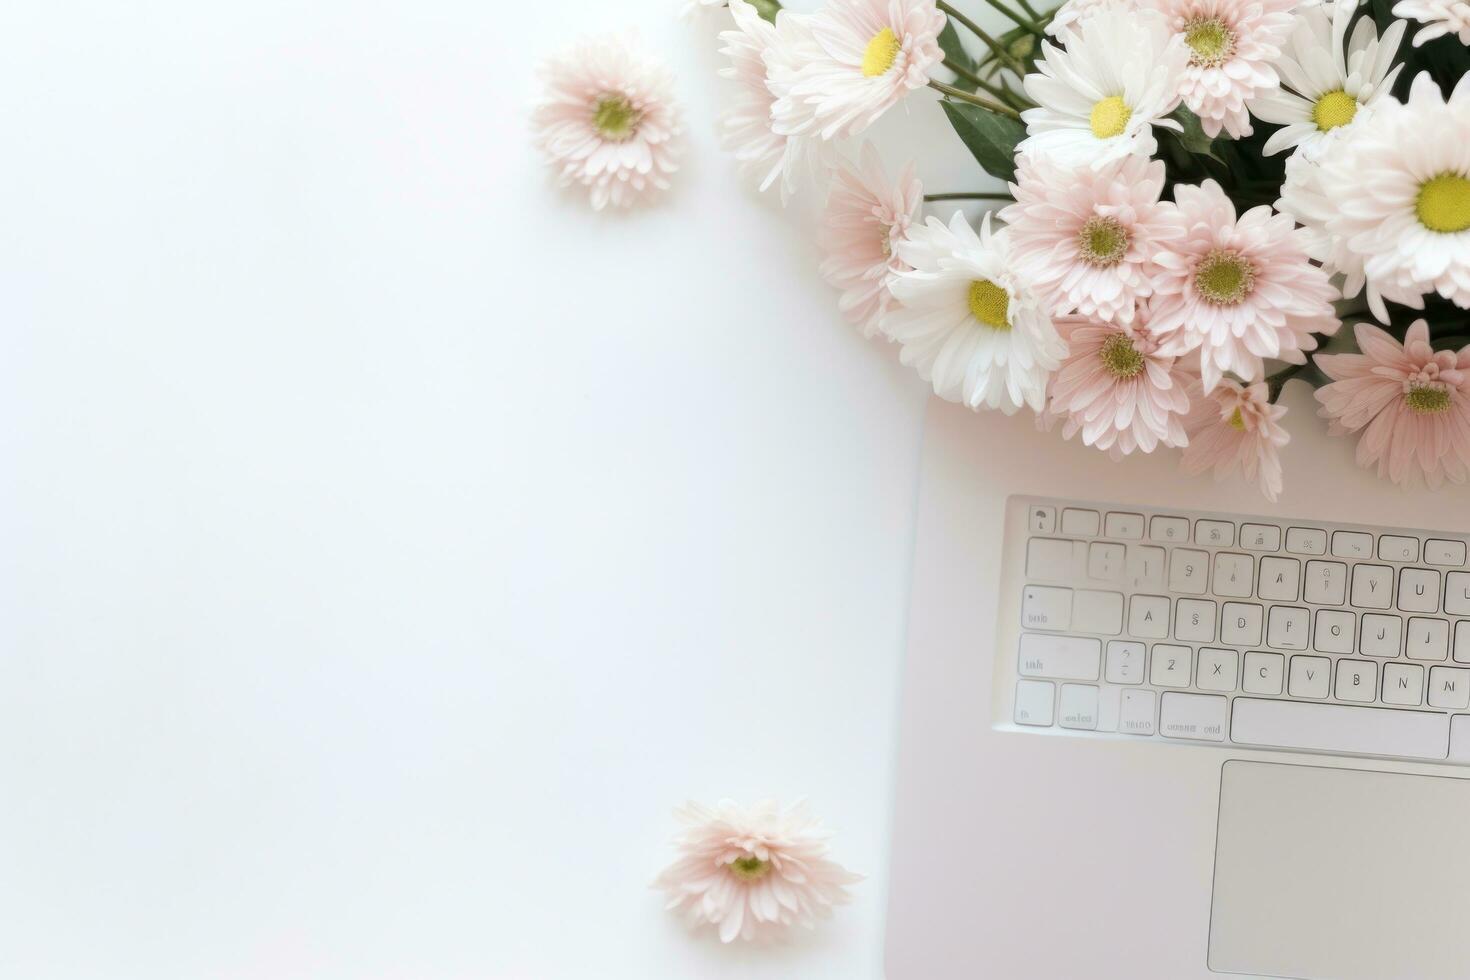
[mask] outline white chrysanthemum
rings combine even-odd
[[[778,87],[778,99],[774,109],[776,132],[788,135],[817,132],[823,140],[856,136],[912,90],[928,85],[930,71],[944,59],[937,37],[946,24],[946,15],[937,9],[933,0],[830,0],[810,18],[811,43],[800,45],[787,68],[772,72],[772,80]]]
[[[1330,134],[1341,135],[1341,129],[1365,114],[1379,100],[1387,97],[1403,65],[1393,65],[1406,25],[1396,20],[1379,40],[1373,19],[1367,15],[1358,20],[1349,39],[1347,33],[1357,7],[1357,0],[1340,0],[1297,12],[1297,24],[1282,55],[1273,65],[1281,77],[1282,87],[1253,99],[1248,106],[1255,117],[1284,126],[1269,138],[1263,148],[1267,156],[1300,145],[1302,153],[1312,158],[1322,152]]]
[[[779,75],[790,64],[799,45],[811,42],[806,18],[788,11],[779,12],[775,26],[761,18],[755,7],[743,0],[731,0],[729,5],[736,27],[720,33],[721,51],[732,63],[719,71],[721,75],[738,83],[736,100],[723,116],[724,143],[765,191],[779,179],[779,191],[784,204],[803,178],[821,172],[828,162],[829,145],[811,135],[782,135],[773,130],[772,108],[778,96],[770,80],[773,65]]]
[[[1246,102],[1257,95],[1275,89],[1280,82],[1273,66],[1296,22],[1292,12],[1297,0],[1150,0],[1165,17],[1171,30],[1184,39],[1191,54],[1180,91],[1187,107],[1199,117],[1204,133],[1213,138],[1223,129],[1234,139],[1252,133]]]
[[[1172,36],[1162,19],[1152,14],[1104,8],[1062,32],[1065,50],[1042,41],[1043,59],[1037,62],[1038,72],[1025,76],[1024,90],[1039,105],[1022,113],[1029,135],[1017,145],[1018,152],[1050,156],[1068,166],[1088,164],[1099,167],[1128,154],[1151,156],[1157,146],[1151,127],[1181,128],[1167,117],[1179,103],[1179,87],[1189,54],[1181,38]]]
[[[630,40],[604,38],[581,41],[543,65],[546,92],[531,114],[536,141],[564,185],[578,183],[588,189],[593,207],[628,206],[643,202],[670,187],[669,176],[678,169],[676,139],[681,129],[671,73],[662,63],[638,52]]]
[[[1065,29],[1080,22],[1100,10],[1117,10],[1132,12],[1138,10],[1138,0],[1066,0],[1056,11],[1045,29],[1047,34],[1057,36]]]
[[[1470,0],[1401,0],[1393,8],[1392,13],[1398,17],[1410,18],[1426,25],[1415,34],[1413,43],[1416,47],[1446,34],[1455,33],[1462,44],[1470,45]]]
[[[940,397],[976,408],[987,406],[1011,414],[1024,405],[1038,412],[1044,408],[1047,381],[1067,351],[1038,295],[1018,274],[1010,255],[1005,231],[992,232],[987,212],[978,235],[959,211],[947,226],[932,216],[924,226],[911,227],[908,238],[897,245],[899,256],[913,268],[895,275],[891,287],[901,306],[889,310],[880,324],[884,333],[902,346],[901,362],[914,366]]]
[[[1359,260],[1368,283],[1390,299],[1435,292],[1463,308],[1470,308],[1470,128],[1470,75],[1462,76],[1447,101],[1428,73],[1415,77],[1407,104],[1385,100],[1321,161],[1317,177],[1322,192],[1333,200],[1335,207],[1322,223],[1323,229]],[[1374,313],[1387,322],[1381,303]]]

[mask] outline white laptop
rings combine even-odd
[[[1232,975],[1354,980],[1470,978],[1470,489],[1404,491],[1355,466],[1352,440],[1327,436],[1306,386],[1292,383],[1285,395],[1293,441],[1285,458],[1286,492],[1275,505],[1238,481],[1219,483],[1178,473],[1176,453],[1113,462],[1105,454],[1037,430],[1031,416],[976,413],[934,399],[927,413],[904,680],[886,958],[889,980],[1154,978],[1176,980]]]

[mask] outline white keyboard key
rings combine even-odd
[[[1139,735],[1153,735],[1156,727],[1156,692],[1149,690],[1124,690],[1120,702],[1118,732]]]
[[[1168,516],[1154,516],[1150,522],[1150,539],[1168,542],[1184,542],[1189,540],[1190,524],[1189,520],[1185,518]]]
[[[1143,643],[1132,641],[1116,641],[1108,641],[1106,655],[1105,678],[1110,684],[1139,684],[1143,682],[1146,655]]]
[[[1440,586],[1440,572],[1432,569],[1404,568],[1400,573],[1398,600],[1398,609],[1409,612],[1437,612],[1439,608]]]
[[[1089,545],[1088,556],[1088,577],[1098,581],[1115,582],[1121,579],[1125,570],[1125,545],[1103,542],[1094,542]]]
[[[1234,691],[1237,685],[1237,676],[1239,656],[1236,651],[1205,647],[1198,652],[1197,681],[1196,686],[1203,690],[1227,692]]]
[[[1418,706],[1423,703],[1425,667],[1419,665],[1391,662],[1384,665],[1383,678],[1382,700],[1389,704],[1409,706]]]
[[[1328,610],[1319,610],[1316,615],[1316,621],[1313,648],[1319,652],[1345,654],[1354,652],[1354,645],[1356,614],[1348,611]]]
[[[1301,563],[1296,559],[1271,556],[1261,558],[1261,570],[1258,593],[1262,599],[1293,602],[1298,600]]]
[[[1017,685],[1014,718],[1016,724],[1045,727],[1053,724],[1054,686],[1050,682],[1027,680],[1020,680]]]
[[[1327,545],[1327,534],[1324,530],[1312,528],[1292,527],[1287,530],[1286,543],[1286,550],[1291,553],[1305,555],[1322,555],[1326,553]]]
[[[1214,567],[1213,590],[1216,595],[1227,597],[1245,598],[1253,596],[1253,585],[1254,559],[1248,555],[1226,552],[1216,553]]]
[[[1100,516],[1098,511],[1072,508],[1066,508],[1062,510],[1061,523],[1061,530],[1063,534],[1084,536],[1090,537],[1098,534],[1100,527]]]
[[[1105,535],[1110,538],[1129,540],[1137,540],[1143,538],[1144,522],[1143,514],[1110,512],[1105,517]]]
[[[1240,535],[1240,547],[1252,551],[1273,552],[1281,550],[1281,530],[1278,526],[1249,523],[1241,524]]]
[[[1104,687],[1098,690],[1098,700],[1096,730],[1102,732],[1117,732],[1120,706],[1120,698],[1123,689],[1115,687]]]
[[[1249,603],[1228,602],[1223,604],[1221,624],[1221,642],[1238,646],[1259,646],[1261,642],[1264,611],[1262,606]]]
[[[1033,505],[1029,508],[1028,517],[1028,528],[1031,533],[1040,534],[1050,534],[1054,532],[1056,520],[1056,508],[1048,505]]]
[[[1058,717],[1059,724],[1064,728],[1083,730],[1095,730],[1097,726],[1098,692],[1097,688],[1089,685],[1062,684],[1059,704]]]
[[[1445,661],[1448,657],[1449,635],[1449,623],[1445,620],[1416,617],[1410,617],[1408,624],[1405,649],[1405,655],[1411,659],[1425,661]]]
[[[1446,576],[1446,586],[1444,598],[1444,612],[1454,615],[1470,615],[1470,573],[1458,572],[1448,572]]]
[[[1022,622],[1025,627],[1035,629],[1065,630],[1070,628],[1072,613],[1072,589],[1037,586],[1027,586],[1023,591],[1023,601]]]
[[[1186,688],[1191,684],[1192,670],[1192,651],[1189,647],[1166,644],[1155,644],[1152,649],[1152,661],[1150,673],[1150,683],[1159,687],[1171,687]]]
[[[1337,678],[1335,690],[1337,700],[1361,702],[1373,702],[1377,695],[1377,664],[1371,661],[1353,660],[1344,659],[1337,662],[1336,669]]]
[[[1387,609],[1391,607],[1393,588],[1393,569],[1388,566],[1365,564],[1359,564],[1353,567],[1351,593],[1353,606],[1378,609]]]
[[[1195,642],[1212,642],[1215,638],[1216,614],[1216,603],[1212,600],[1199,600],[1182,598],[1176,601],[1175,627],[1174,638],[1182,641]]]
[[[1128,631],[1131,636],[1147,639],[1162,639],[1167,638],[1170,620],[1170,601],[1167,597],[1151,595],[1133,595],[1129,601],[1129,618]]]
[[[1141,590],[1155,590],[1164,588],[1166,580],[1167,553],[1164,548],[1145,545],[1129,545],[1127,549],[1127,566],[1126,579],[1131,588]]]
[[[1372,557],[1374,549],[1373,535],[1363,532],[1337,531],[1332,534],[1332,553],[1334,557],[1359,559]]]
[[[1161,696],[1160,733],[1166,737],[1221,742],[1225,740],[1228,729],[1228,699],[1221,696],[1166,692]]]
[[[1402,619],[1394,615],[1365,613],[1362,618],[1362,625],[1359,652],[1367,656],[1387,658],[1397,658],[1402,650]]]
[[[1074,542],[1070,540],[1043,538],[1033,538],[1028,541],[1026,571],[1027,578],[1036,581],[1052,581],[1063,582],[1072,580],[1075,576],[1074,559]]]
[[[1266,645],[1276,649],[1289,650],[1306,650],[1309,633],[1309,614],[1306,609],[1286,606],[1272,606],[1268,612]]]
[[[1231,547],[1234,543],[1235,526],[1232,522],[1200,519],[1195,523],[1195,544],[1213,547]]]
[[[1347,581],[1347,566],[1340,562],[1316,560],[1306,562],[1303,600],[1310,603],[1325,605],[1341,605],[1346,601]]]
[[[1074,596],[1070,629],[1078,632],[1117,635],[1122,631],[1124,598],[1121,593],[1081,589],[1076,591]]]
[[[1381,535],[1379,539],[1378,550],[1378,560],[1405,563],[1417,562],[1419,558],[1419,542],[1417,538],[1393,535]]]
[[[1470,663],[1470,621],[1460,621],[1456,623],[1454,635],[1454,646],[1453,657],[1456,662],[1465,663]]]
[[[1236,743],[1359,754],[1401,756],[1414,758],[1444,759],[1448,750],[1449,716],[1444,714],[1378,707],[1236,698],[1234,704],[1231,738]]]
[[[1460,567],[1464,565],[1466,560],[1466,544],[1462,541],[1453,541],[1441,539],[1431,539],[1425,542],[1424,550],[1425,562],[1432,565],[1451,567]]]
[[[1448,758],[1452,761],[1470,761],[1470,715],[1454,715],[1451,720],[1450,750]]]
[[[1430,668],[1428,702],[1431,707],[1454,709],[1464,709],[1470,706],[1470,669],[1438,666]]]
[[[1188,549],[1175,549],[1170,556],[1170,565],[1169,578],[1171,590],[1192,595],[1203,595],[1207,590],[1207,584],[1209,557],[1207,553]]]
[[[1328,658],[1311,656],[1293,656],[1290,661],[1289,672],[1288,692],[1291,697],[1326,698],[1330,690],[1330,678],[1331,662]]]
[[[1263,695],[1279,695],[1282,691],[1285,668],[1284,655],[1264,652],[1248,652],[1244,660],[1244,670],[1242,687],[1247,693]]]
[[[1021,636],[1019,647],[1019,671],[1022,676],[1053,678],[1067,680],[1097,680],[1101,656],[1101,642],[1096,638],[1026,633]]]

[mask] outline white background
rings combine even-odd
[[[923,389],[883,342],[861,340],[835,313],[835,295],[816,279],[811,215],[754,195],[716,144],[715,15],[681,24],[670,0],[641,2],[15,2],[0,15],[0,720],[0,976],[22,978],[878,978],[899,675]],[[679,802],[806,796],[837,832],[836,857],[870,877],[827,928],[790,946],[744,950],[687,934],[647,886],[666,860]],[[534,64],[573,36],[631,27],[674,65],[688,118],[687,161],[665,205],[633,215],[598,214],[550,185],[527,137]],[[918,145],[932,187],[964,190],[976,179],[925,92],[882,124],[890,164]]]

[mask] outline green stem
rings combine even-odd
[[[1011,108],[978,96],[956,87],[931,79],[928,84],[933,88],[956,100],[963,101],[980,107],[992,112],[1020,121],[1021,117],[1018,112]]]
[[[947,192],[945,193],[925,194],[922,200],[929,202],[976,199],[977,200],[1002,200],[1009,201],[1013,200],[1012,195],[1006,192]]]
[[[988,46],[999,60],[1019,75],[1024,77],[1025,67],[999,41],[979,27],[975,22],[943,0],[937,0],[937,7],[944,12],[953,20],[968,30]]]
[[[1022,8],[1031,16],[1032,20],[1039,23],[1042,16],[1027,0],[1018,0]]]
[[[991,84],[966,67],[946,58],[942,63],[957,75],[967,80],[983,90],[1009,104],[1015,105],[1015,95],[1006,88]]]

